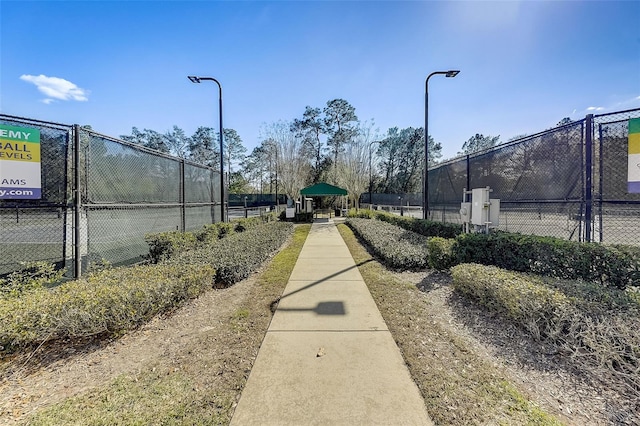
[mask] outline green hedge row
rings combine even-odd
[[[208,265],[198,269],[177,265],[162,264],[158,265],[143,265],[126,268],[108,269],[79,280],[64,284],[49,290],[44,288],[25,292],[19,297],[0,299],[0,346],[7,350],[63,338],[89,336],[104,333],[112,333],[135,328],[155,315],[179,305],[185,300],[196,296],[211,285],[216,270]]]
[[[183,265],[211,265],[216,271],[215,281],[220,284],[231,285],[247,277],[276,250],[282,245],[293,232],[294,224],[286,222],[271,222],[247,229],[241,233],[234,233],[197,250],[187,251],[180,253],[167,261],[169,263]]]
[[[197,296],[217,281],[229,285],[246,277],[283,244],[293,231],[293,224],[272,222],[255,226],[245,230],[180,253],[156,265],[144,265],[102,270],[76,281],[66,283],[52,289],[39,286],[25,286],[18,297],[7,295],[0,297],[0,351],[8,351],[52,340],[95,335],[105,333],[116,333],[135,328],[157,314],[178,307],[186,300]]]
[[[427,237],[382,221],[357,218],[347,218],[345,222],[354,232],[358,236],[367,243],[370,248],[377,256],[381,258],[386,265],[396,269],[421,269],[427,267]]]
[[[600,282],[602,284],[623,289],[630,285],[638,285],[640,281],[640,248],[627,246],[612,246],[595,243],[581,243],[554,238],[499,232],[489,234],[462,234],[455,238],[455,243],[451,246],[453,263],[477,263],[496,266],[506,269],[523,272],[529,272],[561,278]]]
[[[452,268],[453,286],[457,292],[477,302],[491,312],[503,315],[532,334],[536,339],[547,339],[594,365],[608,368],[609,372],[634,388],[640,391],[640,377],[637,373],[640,368],[640,336],[637,332],[640,327],[640,294],[629,290],[625,291],[613,288],[607,288],[583,281],[563,281],[504,270],[496,267],[476,264],[462,264]]]
[[[178,253],[205,245],[236,232],[242,232],[253,227],[266,223],[273,222],[277,220],[275,213],[271,213],[256,217],[239,219],[229,222],[222,222],[206,225],[200,230],[193,232],[170,231],[166,232],[149,234],[145,235],[145,240],[149,245],[149,258],[154,264],[170,258]]]
[[[407,230],[422,229],[421,235],[440,232],[450,236],[454,228],[450,227],[439,228],[432,222],[421,221],[369,210],[351,211],[349,221],[355,216],[363,218],[376,218],[368,228],[375,227],[374,223],[381,222],[392,224],[399,228],[395,231],[385,231],[380,238],[362,236],[380,257],[393,268],[418,268],[425,263],[431,268],[445,270],[456,264],[467,263],[476,263],[496,266],[513,271],[526,272],[566,279],[577,279],[596,282],[621,289],[640,285],[640,247],[603,245],[598,243],[582,243],[555,238],[502,232],[487,234],[459,234],[452,238],[448,238],[437,235],[425,240],[413,239],[417,245],[426,245],[426,250],[422,247],[413,247],[405,237],[402,241],[400,236],[408,235],[399,229]],[[405,254],[391,254],[398,250],[406,250]],[[412,256],[422,256],[422,259],[408,259]],[[398,261],[386,260],[392,258],[403,259]],[[394,235],[398,236],[396,241],[391,240]],[[379,231],[369,231],[373,234]]]
[[[402,216],[380,211],[364,209],[355,210],[351,208],[347,217],[356,218],[362,218],[375,219],[392,224],[427,237],[434,237],[453,238],[462,233],[462,226],[457,224],[445,223],[412,218],[407,216]]]

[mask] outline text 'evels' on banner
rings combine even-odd
[[[0,199],[40,199],[42,194],[41,183],[41,162],[40,131],[36,129],[4,125],[0,125]]]

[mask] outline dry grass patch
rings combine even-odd
[[[440,321],[431,311],[433,307],[431,303],[414,285],[400,279],[377,262],[371,261],[372,257],[358,241],[351,230],[346,225],[338,225],[339,229],[357,264],[362,264],[359,268],[389,328],[401,350],[412,375],[422,393],[429,413],[436,424],[457,425],[487,424],[526,425],[553,425],[562,424],[557,419],[542,410],[510,382],[500,369],[478,354],[472,345]],[[433,273],[433,283],[450,279],[448,275]]]

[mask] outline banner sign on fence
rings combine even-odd
[[[40,131],[37,129],[4,125],[0,125],[0,199],[41,199],[41,165],[40,142]]]
[[[628,193],[640,193],[640,118],[629,119],[628,130]]]

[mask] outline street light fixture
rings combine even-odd
[[[444,75],[448,78],[452,78],[458,75],[460,71],[458,70],[450,70],[446,71],[436,71],[428,75],[425,82],[425,126],[424,130],[425,144],[425,160],[423,182],[423,219],[427,219],[428,215],[428,142],[428,83],[430,78],[435,75]]]
[[[219,91],[219,112],[220,154],[220,177],[221,199],[221,221],[225,223],[225,209],[226,193],[225,189],[224,176],[223,133],[223,123],[222,100],[222,87],[217,79],[210,77],[206,77],[188,76],[189,80],[194,83],[200,83],[203,81],[213,81],[218,85]]]

